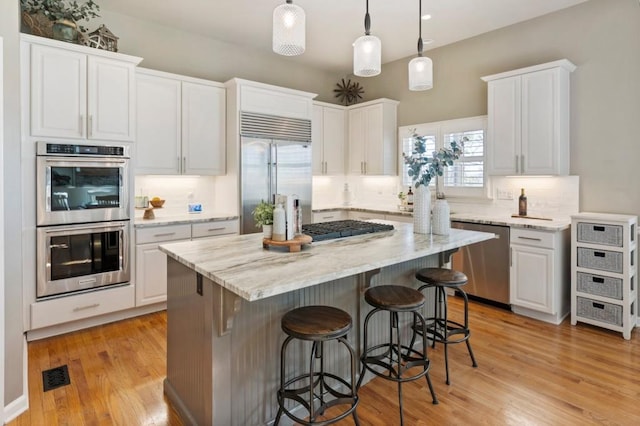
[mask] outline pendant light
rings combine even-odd
[[[378,37],[370,35],[370,17],[368,9],[368,0],[366,0],[365,29],[365,35],[358,38],[354,43],[354,75],[359,76],[368,77],[380,74],[381,70],[381,42]]]
[[[272,47],[274,52],[286,56],[295,56],[304,53],[305,49],[305,13],[303,9],[296,5],[292,4],[292,0],[286,0],[286,3],[276,7],[273,13],[273,24]]]
[[[433,64],[431,59],[423,56],[423,44],[421,27],[422,19],[421,0],[419,0],[419,36],[417,46],[418,56],[410,61],[408,68],[409,76],[409,90],[414,91],[422,91],[430,89],[433,87]]]

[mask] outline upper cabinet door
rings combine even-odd
[[[366,122],[366,113],[364,108],[355,108],[348,111],[349,123],[349,135],[348,172],[351,174],[365,174],[364,168],[365,156]]]
[[[323,148],[324,174],[331,175],[340,175],[344,174],[345,166],[345,157],[346,117],[344,109],[338,108],[324,107],[323,134]]]
[[[135,169],[137,174],[179,174],[181,165],[181,84],[179,80],[138,73],[136,77],[136,108],[137,112],[136,135],[136,158]]]
[[[86,79],[87,59],[86,55],[46,46],[31,45],[31,136],[37,136],[71,138],[85,138],[86,108]]]
[[[132,64],[106,58],[90,56],[88,62],[88,126],[89,132],[87,136],[91,139],[97,139],[127,141],[133,141],[135,133],[135,92],[134,88],[135,78],[135,68]]]
[[[490,142],[487,146],[487,166],[489,175],[514,175],[519,173],[520,167],[521,125],[521,82],[520,77],[513,77],[489,82],[488,91],[488,131]]]
[[[182,82],[182,138],[183,174],[210,175],[222,175],[226,173],[226,90],[222,87],[212,86],[187,82]]]
[[[320,105],[313,105],[312,132],[312,171],[313,175],[321,175],[325,174],[324,167],[324,156],[323,152],[324,138],[323,134],[324,126],[324,107]]]

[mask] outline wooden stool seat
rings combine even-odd
[[[283,317],[281,323],[282,330],[289,335],[299,339],[317,341],[334,339],[338,337],[346,335],[352,326],[352,319],[350,315],[344,311],[330,306],[308,306],[298,308],[288,312]]]
[[[365,296],[365,300],[373,307],[394,312],[414,311],[424,305],[426,299],[421,292],[411,288],[397,285],[383,285],[381,286],[373,287],[366,291]]]
[[[416,272],[416,279],[427,284],[436,285],[446,287],[458,287],[466,284],[468,280],[466,275],[459,271],[443,268],[423,268]]]

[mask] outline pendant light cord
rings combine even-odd
[[[365,24],[365,35],[370,35],[370,17],[368,7],[368,0],[366,0],[366,5]]]
[[[422,0],[418,0],[419,2],[419,36],[417,45],[418,55],[420,57],[422,56],[423,50],[422,29],[421,31],[422,15],[422,7],[421,9]]]

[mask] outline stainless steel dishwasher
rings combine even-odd
[[[464,289],[468,295],[498,304],[499,306],[510,309],[509,301],[510,251],[510,230],[509,226],[490,225],[474,223],[452,221],[452,227],[462,229],[496,234],[497,238],[462,247],[452,257],[452,268],[467,274],[468,282]]]

